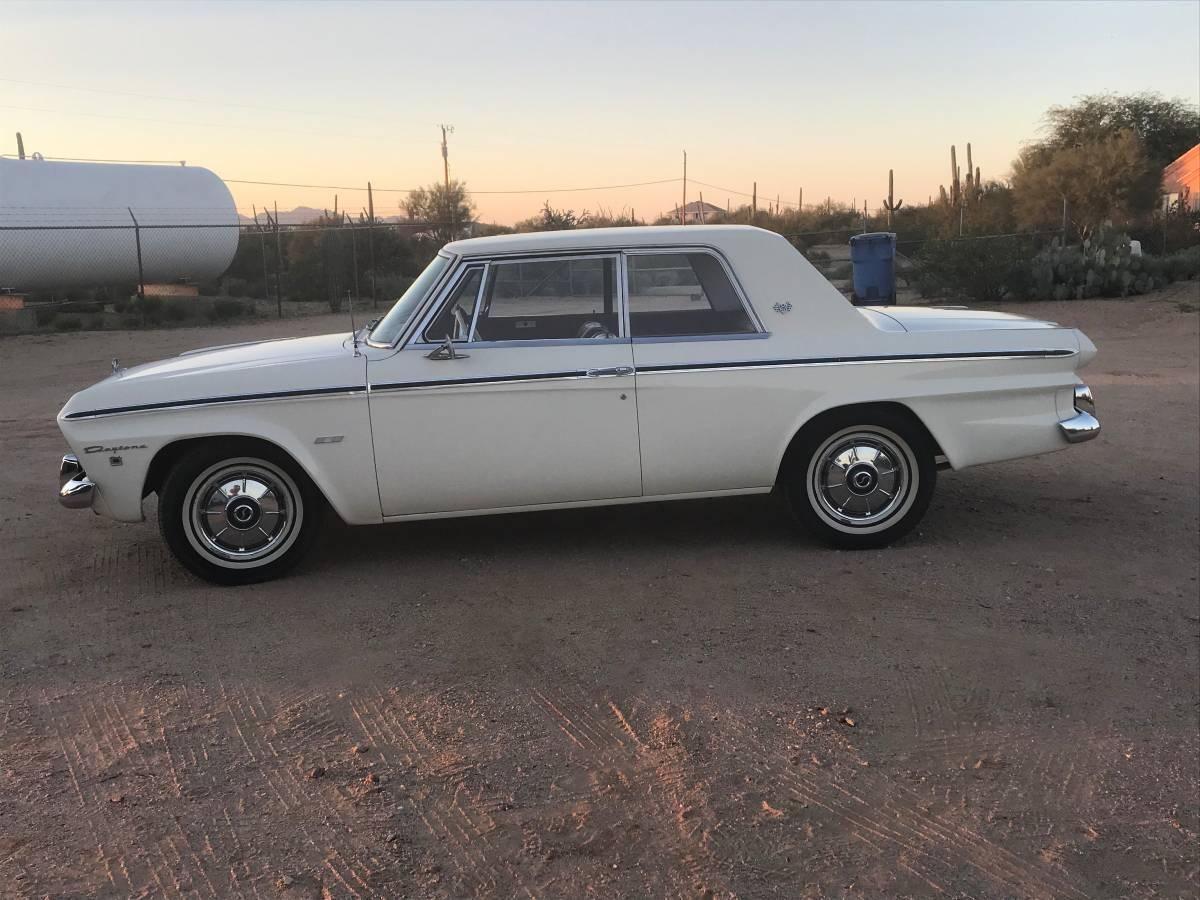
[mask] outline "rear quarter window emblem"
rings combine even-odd
[[[790,312],[793,308],[793,304],[790,302],[777,302],[772,307],[775,312],[782,315]]]

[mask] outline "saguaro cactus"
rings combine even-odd
[[[888,199],[883,203],[884,207],[888,212],[888,226],[889,232],[892,228],[893,220],[893,214],[901,208],[904,200],[894,201],[894,193],[893,189],[894,183],[893,174],[893,170],[889,169],[889,182]]]
[[[950,197],[952,202],[956,205],[961,201],[961,194],[960,171],[957,161],[955,145],[951,145],[950,151],[951,163],[951,184]]]

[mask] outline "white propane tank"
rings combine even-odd
[[[151,284],[219,278],[229,266],[237,249],[239,221],[234,201],[226,185],[211,171],[195,166],[143,165],[0,159],[0,287],[19,290],[136,283],[138,279],[137,243],[130,209],[139,224],[144,281]],[[154,228],[166,225],[206,226],[181,228]]]

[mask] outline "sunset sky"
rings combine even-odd
[[[1088,93],[1154,91],[1196,102],[1200,97],[1200,2],[989,3],[445,3],[440,5],[365,3],[5,3],[0,13],[6,60],[0,79],[0,152],[15,153],[14,131],[24,133],[26,149],[52,157],[186,161],[211,168],[224,179],[408,189],[442,178],[438,123],[451,123],[450,174],[468,182],[482,220],[508,223],[536,212],[544,200],[573,209],[630,209],[649,219],[679,203],[679,183],[560,194],[554,190],[678,178],[683,150],[689,152],[689,198],[738,205],[757,179],[761,206],[777,195],[794,203],[801,187],[807,204],[827,197],[878,206],[893,167],[898,197],[922,202],[949,178],[948,145],[971,143],[984,177],[1004,177],[1022,142],[1036,136],[1045,109]],[[229,184],[239,205],[332,206],[334,190]],[[401,194],[379,191],[376,212],[394,215]],[[365,192],[340,190],[340,204],[354,211],[365,204]]]

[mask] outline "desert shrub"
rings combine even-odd
[[[170,298],[165,301],[164,310],[164,314],[166,321],[176,323],[183,322],[194,314],[192,308],[194,301],[182,298]]]
[[[55,319],[53,326],[57,332],[77,331],[82,328],[82,322],[80,318],[76,316],[60,316]]]
[[[208,313],[210,320],[224,322],[243,316],[248,312],[245,304],[239,300],[228,298],[217,298]]]
[[[395,300],[399,299],[413,282],[415,278],[399,275],[378,275],[376,281],[376,294],[378,301],[381,305],[386,304],[390,306]],[[368,281],[364,290],[371,290]]]
[[[226,293],[231,297],[241,297],[246,296],[248,283],[245,279],[231,277],[226,279],[225,284]]]
[[[117,313],[125,313],[130,307],[131,302],[128,297],[122,296],[113,299],[112,303],[113,311]]]
[[[89,330],[104,330],[105,326],[105,318],[101,315],[94,315],[87,320],[86,327]]]
[[[58,308],[39,307],[41,308],[35,308],[34,315],[36,324],[41,327],[45,327],[51,324],[58,315]]]
[[[62,307],[61,311],[65,313],[82,314],[93,314],[103,312],[103,304],[91,301],[85,301],[81,300],[68,302]]]
[[[133,315],[124,315],[121,320],[121,326],[125,329],[135,329],[141,326],[142,323],[140,317]]]
[[[207,297],[212,297],[220,295],[220,285],[219,281],[206,281],[198,283],[198,292],[200,296]]]
[[[998,238],[985,240],[952,240],[927,242],[914,257],[913,280],[922,296],[961,299],[982,303],[994,303],[1009,299],[1020,299],[1028,295],[1031,279],[1029,268],[1029,249],[1026,242],[1018,238]]]
[[[141,316],[143,323],[148,324],[161,324],[163,320],[164,303],[163,298],[154,296],[133,299],[131,308]]]
[[[826,276],[829,280],[846,280],[852,278],[853,269],[852,264],[848,262],[844,262],[830,267],[824,271]]]
[[[1163,256],[1164,272],[1169,281],[1176,281],[1200,278],[1200,244]]]
[[[815,264],[823,262],[827,262],[831,259],[829,255],[826,251],[816,250],[804,250],[803,255],[811,262]]]

